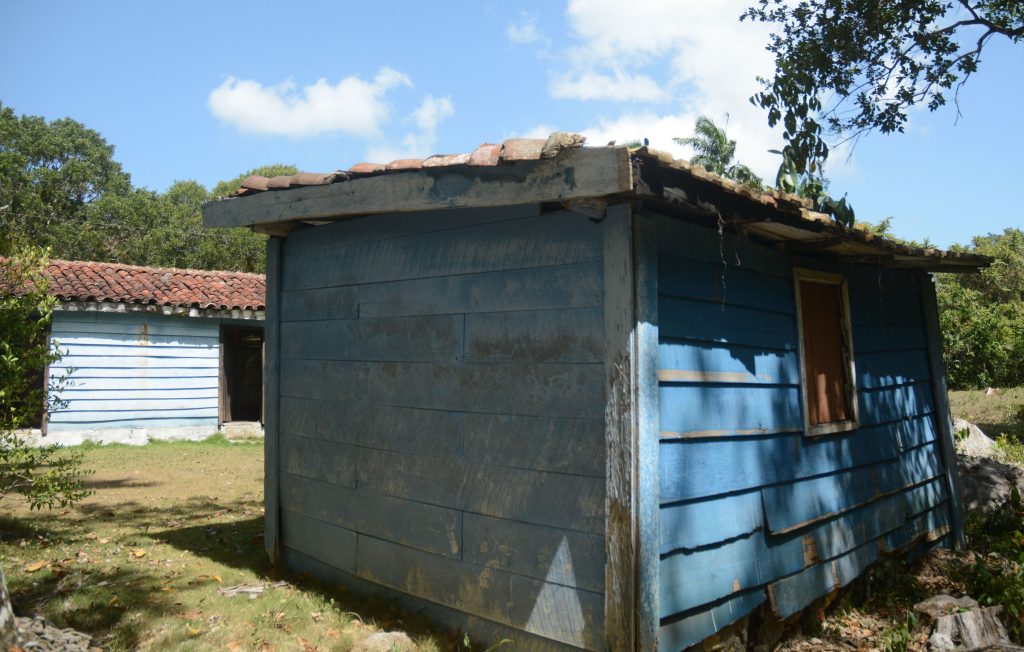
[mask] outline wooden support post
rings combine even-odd
[[[279,454],[280,342],[280,289],[281,285],[284,239],[277,237],[270,237],[267,244],[266,269],[266,309],[264,347],[264,421],[265,471],[264,492],[265,514],[264,542],[266,551],[275,567],[281,562],[281,556],[279,496],[280,466]]]
[[[636,518],[635,476],[636,432],[634,417],[633,365],[635,358],[634,326],[636,322],[634,298],[634,278],[631,207],[627,204],[609,207],[604,223],[604,285],[606,356],[605,361],[606,495],[605,514],[606,524],[605,611],[605,648],[609,650],[636,651],[636,594],[636,544],[638,537]]]
[[[606,529],[605,632],[606,650],[651,650],[656,648],[658,629],[658,562],[659,516],[657,462],[658,449],[657,366],[657,277],[656,222],[651,218],[634,216],[628,204],[609,207],[604,223],[604,282],[606,349]]]
[[[943,358],[942,336],[940,330],[934,281],[930,274],[922,272],[920,276],[921,295],[934,402],[935,406],[935,417],[941,452],[944,463],[951,513],[952,533],[957,550],[966,547],[963,505],[958,474],[953,427],[949,407],[946,374]]]
[[[635,460],[635,482],[637,501],[637,592],[638,604],[637,641],[639,650],[656,650],[659,625],[659,560],[660,520],[658,464],[659,446],[659,426],[657,365],[658,343],[657,222],[653,216],[636,215],[633,220],[635,321],[634,409],[637,446]]]

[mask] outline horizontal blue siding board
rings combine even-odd
[[[899,420],[908,417],[930,414],[934,411],[933,393],[930,384],[926,381],[911,384],[860,391],[858,395],[861,425],[866,426]]]
[[[885,538],[885,544],[888,550],[897,551],[905,548],[931,533],[936,532],[943,534],[948,530],[950,524],[948,503],[944,502],[927,511],[910,518],[899,528],[888,534]]]
[[[945,484],[941,478],[936,478],[906,491],[902,496],[905,502],[906,516],[912,517],[934,508],[947,500],[948,496]]]
[[[851,287],[864,287],[876,292],[895,291],[919,291],[918,276],[906,270],[887,269],[870,265],[851,265],[844,267],[843,273]]]
[[[922,446],[904,451],[900,459],[901,477],[904,486],[916,485],[936,477],[943,472],[944,466],[939,452],[934,444],[927,444]]]
[[[840,588],[847,586],[858,577],[872,564],[879,558],[878,545],[873,541],[851,551],[835,560],[834,566],[837,583]]]
[[[763,519],[761,496],[759,489],[739,494],[722,496],[690,503],[662,505],[660,517],[660,553],[664,554],[680,549],[692,549],[744,535],[762,527]]]
[[[815,545],[816,557],[820,560],[828,560],[842,555],[864,544],[899,528],[904,522],[907,515],[906,501],[903,494],[898,493],[873,500],[865,505],[828,520],[813,524],[811,531]]]
[[[143,369],[147,370],[168,369],[218,369],[218,357],[203,357],[137,356],[133,358],[120,357],[114,357],[106,355],[81,355],[74,352],[63,357],[58,365],[51,365],[51,369],[58,368],[70,368],[82,370],[91,375],[93,370],[106,369],[124,370]]]
[[[59,423],[81,423],[121,421],[119,422],[154,420],[175,420],[185,418],[208,418],[217,419],[217,406],[209,407],[132,410],[73,410],[69,409],[53,413],[49,421],[51,425]]]
[[[923,313],[921,309],[921,299],[919,291],[892,291],[880,292],[875,288],[864,288],[850,287],[849,292],[851,322],[855,325],[899,325],[918,326],[923,329]]]
[[[750,435],[797,431],[802,428],[799,393],[797,387],[750,385],[746,386],[724,385],[692,385],[661,383],[658,389],[661,437],[711,437],[727,435]]]
[[[673,553],[662,558],[660,566],[660,617],[665,617],[680,613],[743,590],[763,586],[776,578],[799,572],[804,566],[804,544],[800,536],[780,537],[768,542],[762,530],[749,535],[722,543],[716,546],[690,551]]]
[[[895,491],[903,487],[902,468],[898,462],[894,461],[838,472],[825,476],[801,480],[782,485],[762,488],[766,522],[772,532],[783,532],[804,526],[816,520],[845,511],[853,507],[867,502],[877,495]]]
[[[725,305],[715,302],[689,300],[661,296],[659,300],[659,335],[665,338],[680,338],[710,342],[718,342],[763,347],[775,351],[797,349],[796,321],[793,316],[758,309]]]
[[[793,265],[791,258],[783,253],[769,249],[744,238],[702,226],[686,223],[663,216],[657,216],[657,243],[659,258],[666,254],[721,264],[755,270],[760,273],[772,275],[791,280]]]
[[[106,429],[137,428],[142,429],[163,428],[200,427],[209,426],[211,435],[215,432],[219,424],[216,414],[212,415],[189,417],[166,417],[154,416],[127,418],[120,414],[113,414],[87,415],[79,420],[49,422],[48,431],[53,432],[73,430],[101,430]]]
[[[359,316],[363,318],[416,315],[458,314],[597,307],[603,304],[603,264],[599,262],[528,269],[506,270],[476,274],[464,274],[359,285]]]
[[[835,588],[836,582],[832,563],[828,562],[807,568],[796,574],[781,579],[768,586],[768,593],[771,603],[773,612],[782,620],[800,611],[809,605],[816,599],[828,594]]]
[[[387,239],[352,243],[325,250],[303,251],[303,255],[290,256],[283,266],[282,287],[286,293],[292,290],[350,285],[567,264],[601,261],[603,244],[601,227],[583,215],[564,211],[512,221],[475,225],[453,231],[416,234]],[[299,251],[293,245],[288,251]]]
[[[925,334],[922,327],[916,325],[912,326],[900,325],[861,325],[852,327],[853,347],[856,355],[868,352],[889,352],[921,349],[926,350]]]
[[[797,385],[800,377],[796,351],[766,351],[760,348],[737,345],[712,344],[681,340],[675,341],[663,338],[659,343],[657,364],[660,376],[662,371],[688,372],[697,380],[703,375],[709,383],[719,379],[729,379],[733,382],[743,382],[763,384]]]
[[[681,652],[687,648],[700,642],[730,624],[751,613],[767,599],[764,588],[742,593],[693,613],[662,622],[658,634],[658,651],[663,652]]]
[[[899,441],[887,427],[878,427],[833,437],[809,439],[800,433],[761,437],[747,437],[718,440],[661,441],[659,460],[661,504],[738,491],[828,473],[835,470],[897,459],[900,453]],[[906,428],[922,428],[926,420],[919,419],[903,423]]]
[[[780,277],[767,276],[754,270],[680,257],[663,255],[659,258],[658,295],[669,297],[696,299],[734,306],[742,306],[794,315],[794,286],[792,280]]]
[[[381,361],[454,361],[461,355],[464,338],[464,323],[461,316],[428,316],[420,317],[344,320],[290,321],[281,323],[281,359]]]
[[[856,357],[857,387],[861,389],[871,389],[901,385],[909,383],[929,381],[930,377],[929,365],[926,351],[922,349],[873,353],[858,353]]]
[[[216,399],[219,391],[215,379],[202,378],[200,379],[181,379],[174,383],[175,379],[160,379],[168,382],[162,386],[153,387],[151,383],[135,388],[122,384],[115,388],[98,387],[91,379],[76,380],[75,384],[62,392],[62,398],[73,401],[77,399],[108,401],[141,400],[172,400],[209,398]]]

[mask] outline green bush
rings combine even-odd
[[[1024,384],[1024,231],[1008,228],[1004,233],[975,237],[969,247],[953,248],[994,257],[992,265],[976,274],[937,275],[937,294],[944,345],[944,354],[950,386],[956,388],[1008,387]]]
[[[82,454],[65,452],[59,445],[31,446],[18,431],[28,427],[40,412],[59,409],[58,391],[64,384],[64,378],[51,376],[47,387],[42,381],[40,370],[61,358],[58,347],[50,347],[48,331],[55,300],[46,293],[46,281],[40,272],[46,262],[46,251],[28,247],[0,260],[0,499],[13,493],[25,496],[33,509],[69,505],[89,495],[82,482]]]

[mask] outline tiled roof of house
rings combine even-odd
[[[517,183],[524,175],[523,165],[539,166],[556,162],[584,145],[584,136],[558,131],[546,139],[509,139],[500,144],[485,143],[469,153],[436,155],[423,159],[401,159],[385,163],[360,163],[344,171],[271,177],[249,176],[232,196],[244,199],[232,208],[229,202],[215,202],[203,208],[207,226],[247,226],[273,234],[271,230],[286,222],[320,223],[364,212],[383,212],[422,209],[409,207],[415,194],[426,195],[439,208],[489,204],[479,198],[498,182]],[[815,211],[809,199],[772,189],[754,189],[649,147],[628,148],[612,144],[582,149],[595,153],[614,150],[622,153],[619,186],[601,194],[627,199],[652,200],[723,218],[727,212],[738,229],[774,245],[803,247],[856,260],[926,268],[935,271],[969,271],[992,262],[985,256],[909,245],[838,224],[828,215]],[[376,196],[375,202],[353,202],[357,185],[373,183],[375,177],[393,177],[396,183],[407,175],[419,173],[423,183],[406,184],[401,195],[387,191],[391,189],[378,183],[363,194]],[[566,187],[571,192],[577,185],[580,170],[550,166],[545,169],[567,175]],[[461,193],[475,183],[482,188],[474,200]],[[443,173],[462,183],[445,182]],[[540,201],[559,201],[560,197],[543,197]]]
[[[64,300],[147,304],[176,307],[195,307],[205,309],[236,309],[261,310],[265,308],[265,276],[258,274],[237,272],[148,267],[98,262],[51,260],[43,272],[49,282],[48,293]]]

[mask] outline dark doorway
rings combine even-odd
[[[262,371],[263,329],[257,328],[230,326],[221,326],[220,419],[222,423],[237,421],[262,422]]]

